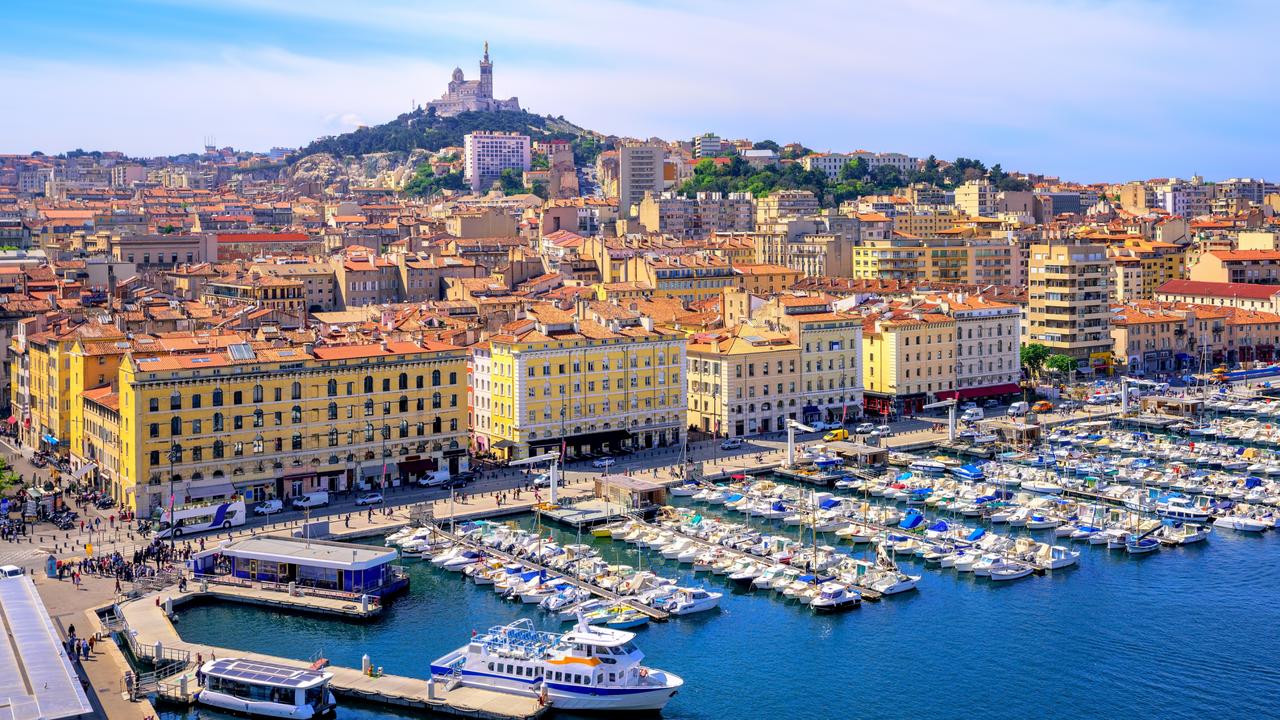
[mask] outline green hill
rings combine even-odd
[[[446,147],[461,146],[465,135],[477,131],[495,131],[514,132],[529,135],[534,141],[560,139],[573,141],[577,163],[582,164],[593,162],[602,147],[596,135],[561,118],[538,115],[522,111],[466,112],[450,117],[441,117],[432,112],[417,110],[380,125],[360,128],[352,132],[317,139],[291,156],[290,162],[318,153],[327,153],[339,157],[383,152],[423,150],[436,151]]]

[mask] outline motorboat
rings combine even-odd
[[[431,674],[460,684],[535,698],[542,696],[551,708],[563,710],[603,711],[660,711],[684,684],[678,675],[641,665],[644,655],[633,643],[634,634],[614,627],[592,627],[580,618],[577,626],[569,632],[560,634],[536,630],[527,618],[505,626],[495,626],[485,633],[474,637],[465,645],[431,663]]]
[[[1035,558],[1037,563],[1049,570],[1060,569],[1077,564],[1081,554],[1079,550],[1059,545],[1047,546],[1038,553]]]
[[[1204,541],[1208,538],[1212,530],[1211,526],[1188,523],[1174,523],[1176,524],[1162,526],[1155,534],[1162,543],[1173,545],[1186,545]]]
[[[328,688],[333,673],[322,670],[304,669],[256,660],[237,658],[223,658],[206,661],[199,669],[204,682],[195,697],[197,703],[222,710],[260,717],[309,719],[332,715],[336,705],[335,698]]]
[[[1149,553],[1159,549],[1160,545],[1158,540],[1149,536],[1141,536],[1134,534],[1130,534],[1125,540],[1124,546],[1127,553],[1133,555]]]
[[[820,586],[817,595],[808,603],[815,612],[834,612],[855,607],[861,603],[861,594],[845,585],[837,582],[829,582]]]
[[[1211,519],[1207,508],[1197,507],[1190,498],[1178,496],[1170,499],[1163,503],[1157,504],[1156,511],[1159,516],[1180,522],[1205,523]]]
[[[1240,532],[1259,533],[1273,526],[1270,522],[1261,519],[1243,515],[1224,515],[1214,520],[1213,526],[1217,528],[1232,529]]]
[[[660,603],[658,607],[673,615],[685,615],[712,610],[716,608],[723,594],[719,592],[708,591],[702,588],[679,588],[666,600]]]
[[[1007,581],[1019,579],[1030,575],[1034,572],[1034,568],[1028,564],[1014,561],[1016,562],[1011,562],[1003,563],[998,566],[992,566],[989,571],[989,576],[992,581]]]

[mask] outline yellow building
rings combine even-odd
[[[1184,279],[1186,271],[1186,256],[1184,248],[1175,244],[1151,241],[1133,237],[1122,244],[1114,244],[1108,247],[1108,256],[1116,263],[1115,278],[1117,285],[1114,294],[1117,299],[1123,301],[1152,299],[1158,288],[1169,280]]]
[[[456,473],[466,467],[466,351],[442,343],[390,341],[376,344],[281,347],[241,344],[211,353],[128,354],[118,370],[121,504],[146,513],[164,504],[172,481],[177,502],[239,493],[254,501],[320,490],[336,491],[399,483],[437,473]]]
[[[866,415],[888,417],[920,412],[924,404],[935,401],[938,393],[956,390],[955,355],[956,320],[940,312],[917,312],[898,310],[866,318],[862,343]]]
[[[779,265],[769,264],[734,264],[732,270],[737,275],[739,282],[738,287],[751,294],[760,295],[769,295],[776,294],[786,291],[799,282],[803,275],[799,270]]]
[[[214,303],[231,301],[254,305],[259,307],[281,310],[303,311],[307,310],[307,299],[302,280],[249,272],[209,279],[204,283],[201,299],[207,303]]]
[[[645,283],[654,288],[652,297],[673,297],[692,303],[719,297],[723,289],[737,286],[738,278],[729,262],[716,255],[693,255],[641,256],[632,258],[629,262],[629,277],[638,282]]]
[[[477,451],[513,460],[564,447],[569,457],[583,453],[680,444],[683,435],[686,405],[684,375],[686,338],[678,333],[654,327],[650,319],[610,303],[583,303],[575,314],[547,304],[530,308],[527,318],[513,322],[472,351],[472,421]]]

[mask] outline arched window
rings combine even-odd
[[[330,397],[336,397],[338,390],[338,385],[337,380],[331,379],[327,383],[326,390],[327,388],[327,395]]]
[[[432,433],[437,434],[441,432],[442,424],[441,418],[437,417],[432,420]]]
[[[293,432],[291,439],[291,446],[292,450],[302,450],[303,446],[303,435],[299,432]]]
[[[192,478],[192,482],[198,482],[204,479],[203,473],[198,471],[193,473]]]
[[[255,385],[252,392],[253,402],[255,403],[259,403],[263,402],[263,389],[261,385]]]
[[[219,407],[223,405],[223,390],[220,388],[215,388],[212,393],[212,406]]]
[[[425,423],[419,421],[416,425],[416,435],[420,437],[425,435]]]
[[[253,413],[253,426],[258,428],[263,427],[264,423],[264,414],[262,408],[256,408]]]
[[[370,376],[366,376],[363,383],[364,393],[372,393],[374,390],[374,379]]]
[[[338,406],[336,402],[330,402],[327,409],[328,411],[328,419],[333,420],[337,419],[338,415]]]
[[[291,399],[295,400],[302,399],[302,386],[300,382],[296,381],[292,383],[291,390]]]
[[[182,421],[180,417],[174,416],[176,417],[171,418],[171,435],[175,437],[181,436],[182,432]]]
[[[431,383],[433,387],[441,385],[441,372],[438,370],[433,370],[431,376],[432,378]]]
[[[302,424],[302,409],[299,405],[294,405],[291,410],[291,422],[295,424]]]
[[[224,457],[224,443],[220,440],[215,440],[212,447],[212,455],[214,459],[220,459]]]
[[[398,389],[403,390],[408,389],[408,375],[405,373],[400,373],[398,377]]]
[[[213,420],[213,432],[220,432],[224,430],[224,419],[222,413],[214,413],[212,420]]]
[[[365,400],[364,407],[364,415],[368,416],[372,415],[374,406],[373,400],[371,398]]]
[[[403,395],[399,397],[398,404],[398,413],[406,413],[408,410],[408,398]]]
[[[408,433],[409,427],[408,423],[406,419],[402,419],[399,424],[399,437],[404,438],[408,437]]]
[[[432,409],[440,409],[442,406],[442,397],[441,393],[437,392],[432,394]]]
[[[259,434],[255,436],[253,443],[253,453],[261,454],[264,450],[264,440],[263,435]]]
[[[374,438],[374,429],[372,424],[367,422],[366,424],[364,433],[365,437],[365,442],[372,442]]]
[[[338,430],[331,427],[328,432],[328,440],[330,448],[338,444]]]

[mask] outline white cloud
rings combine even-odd
[[[234,0],[239,11],[286,27],[293,19],[340,24],[352,32],[421,37],[424,57],[345,55],[343,48],[315,47],[292,53],[267,47],[218,49],[207,60],[162,66],[121,63],[0,65],[0,82],[30,100],[30,114],[0,136],[7,149],[62,149],[76,145],[155,153],[191,149],[206,133],[245,148],[302,143],[315,135],[342,131],[363,120],[377,123],[441,92],[455,63],[472,75],[481,40],[491,40],[499,96],[518,95],[524,105],[607,132],[684,137],[710,129],[728,136],[770,137],[838,150],[858,147],[980,157],[1013,167],[1086,178],[1183,173],[1261,174],[1280,157],[1275,148],[1242,141],[1234,129],[1249,115],[1276,110],[1265,54],[1278,12],[1268,5],[1240,2],[1206,8],[1133,0],[1128,2],[988,0],[769,3],[756,1],[653,6],[606,0],[575,0],[534,5],[498,0],[480,9],[396,1],[354,13],[347,1]],[[432,49],[441,37],[476,48],[462,57],[444,57]],[[1258,142],[1269,143],[1271,132],[1255,127]]]

